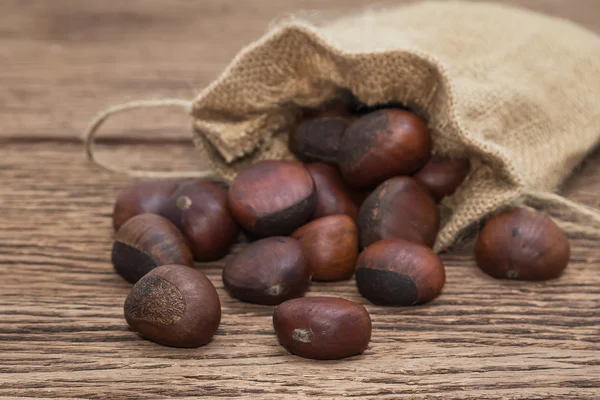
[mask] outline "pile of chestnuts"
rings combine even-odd
[[[218,329],[221,316],[220,300],[212,283],[194,267],[194,262],[222,259],[243,231],[253,242],[228,259],[222,273],[224,286],[231,296],[245,302],[274,306],[273,327],[282,346],[293,354],[313,359],[336,359],[359,354],[367,348],[371,334],[371,318],[364,307],[344,299],[332,297],[303,297],[312,281],[333,282],[355,278],[359,293],[375,305],[410,306],[428,303],[440,295],[445,283],[445,266],[432,249],[440,224],[438,202],[454,193],[470,172],[470,161],[432,155],[432,141],[426,123],[410,111],[396,107],[379,107],[358,112],[339,100],[317,109],[303,110],[298,124],[289,137],[289,148],[300,161],[262,161],[239,173],[228,188],[203,179],[179,184],[158,180],[142,181],[122,191],[116,200],[113,222],[116,233],[111,257],[115,269],[125,280],[135,284],[125,302],[125,317],[131,328],[148,339],[168,346],[193,347],[207,344]],[[481,230],[475,248],[475,259],[481,270],[495,278],[543,280],[560,277],[571,255],[567,237],[550,218],[531,210],[519,208],[492,216]]]

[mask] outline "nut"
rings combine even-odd
[[[124,312],[127,322],[132,329],[148,339],[161,344],[177,347],[197,347],[207,344],[215,334],[220,323],[221,309],[219,297],[214,287],[204,274],[192,268],[180,265],[167,265],[156,268],[139,280],[133,287],[124,304]]]
[[[291,161],[262,161],[248,169],[239,173],[232,183],[229,192],[230,207],[234,217],[242,227],[255,235],[262,237],[287,235],[308,221],[314,213],[316,205],[316,197],[313,180],[307,170],[300,163]]]
[[[134,283],[150,271],[162,265],[177,264],[193,267],[194,263],[192,254],[189,249],[185,238],[170,221],[160,216],[153,214],[140,214],[130,219],[117,231],[112,251],[112,262],[116,271],[128,282]]]
[[[276,305],[286,300],[302,296],[309,287],[311,278],[311,272],[299,242],[293,238],[283,237],[271,237],[254,242],[230,260],[223,270],[223,283],[230,294],[234,297],[247,302],[268,305]]]
[[[212,261],[223,257],[227,254],[229,249],[235,242],[239,233],[239,228],[229,211],[227,190],[209,181],[199,180],[182,184],[165,203],[161,209],[160,214],[170,220],[186,236],[189,241],[192,251],[197,261]]]
[[[427,189],[411,177],[397,177],[388,180],[381,184],[365,201],[359,210],[358,225],[361,249],[383,239],[398,238],[432,247],[435,241],[439,227],[439,212],[436,204]]]
[[[444,197],[452,195],[461,184],[470,171],[470,164],[469,160],[464,158],[456,159],[434,156],[429,161],[425,166],[414,175],[414,178],[428,188],[436,200],[439,201]]]
[[[353,199],[349,190],[336,167],[323,163],[312,163],[305,166],[314,181],[316,192],[316,209],[313,218],[319,218],[331,215],[341,214],[345,214],[355,220],[357,216],[358,208]]]
[[[158,214],[160,209],[163,205],[177,188],[177,184],[163,180],[144,180],[135,184],[120,191],[116,200],[113,213],[113,227],[116,232],[128,219],[140,214],[147,213]]]
[[[273,316],[273,325],[279,341],[283,347],[291,353],[305,358],[316,359],[338,359],[348,357],[362,353],[367,347],[370,340],[372,327],[370,317],[367,311],[363,306],[341,298],[327,297],[306,297],[287,301],[279,305],[275,310]]]
[[[518,208],[513,210],[499,214],[489,219],[480,233],[475,246],[475,256],[478,266],[485,272],[493,277],[503,279],[533,280],[537,281],[558,278],[566,268],[570,257],[570,246],[567,236],[550,218],[538,212]]]
[[[366,115],[358,119],[349,126],[345,133],[340,145],[339,165],[344,179],[352,186],[362,188],[374,187],[389,178],[399,175],[406,175],[411,174],[421,168],[428,161],[432,147],[432,142],[426,125],[414,114],[407,111],[396,109],[384,109]]]
[[[440,293],[445,283],[445,269],[439,257],[430,249],[424,246],[398,239],[390,239],[376,242],[365,249],[358,258],[356,273],[356,281],[358,289],[361,295],[377,305],[402,306],[409,306],[426,303],[436,298]]]
[[[354,272],[358,251],[357,229],[354,221],[346,215],[341,214],[321,218],[313,221],[296,230],[291,236],[299,240],[307,259],[315,281],[337,281],[349,279]]]

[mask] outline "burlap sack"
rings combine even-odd
[[[286,146],[286,134],[294,124],[299,106],[316,106],[335,96],[340,89],[350,90],[359,100],[369,105],[391,102],[405,103],[429,122],[437,154],[470,157],[473,172],[455,194],[443,202],[443,224],[435,246],[437,251],[446,249],[471,231],[486,216],[503,207],[529,200],[539,207],[558,205],[560,209],[578,207],[548,193],[554,191],[595,146],[600,137],[600,38],[587,30],[566,21],[496,4],[443,1],[422,3],[394,9],[369,11],[339,19],[317,27],[295,19],[281,23],[259,40],[241,51],[219,79],[199,94],[191,106],[198,147],[210,160],[213,168],[223,178],[232,179],[237,171],[258,160],[293,158]],[[578,215],[589,213],[597,218],[596,212],[580,208]]]

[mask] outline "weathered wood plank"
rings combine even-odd
[[[223,307],[223,321],[213,342],[204,348],[183,350],[158,346],[129,331],[122,315],[122,305],[130,287],[113,272],[110,263],[112,203],[117,190],[132,182],[129,178],[97,170],[85,162],[80,145],[73,140],[97,111],[107,105],[131,99],[168,96],[189,98],[214,78],[242,46],[262,34],[271,20],[302,9],[317,20],[373,3],[366,0],[331,1],[303,0],[201,0],[196,2],[145,0],[122,2],[59,0],[4,0],[0,4],[0,86],[0,293],[0,398],[195,398],[199,396],[272,399],[316,397],[329,398],[501,399],[598,399],[600,390],[600,261],[597,242],[574,239],[571,264],[562,279],[545,283],[498,282],[476,269],[469,248],[442,256],[449,272],[444,295],[428,306],[406,309],[375,307],[360,298],[352,280],[338,284],[314,284],[309,295],[330,294],[365,303],[374,322],[373,341],[365,354],[344,361],[313,362],[289,355],[278,345],[270,321],[272,308],[239,303],[226,295],[219,273],[224,261],[199,266],[216,285]],[[141,112],[122,117],[107,125],[104,136],[167,139],[153,144],[138,144],[134,139],[100,146],[101,156],[117,164],[133,168],[198,169],[204,164],[185,140],[189,134],[185,118],[176,112],[155,113]],[[575,21],[600,32],[600,3],[594,0],[513,0],[507,1]],[[564,188],[569,198],[600,207],[600,153],[596,153]],[[408,2],[400,0],[381,2],[384,6]]]
[[[337,295],[365,304],[372,316],[374,327],[373,338],[367,353],[345,361],[313,362],[289,355],[278,344],[271,326],[272,308],[240,303],[227,296],[219,274],[223,261],[200,266],[216,286],[223,305],[223,320],[214,341],[204,348],[183,350],[163,347],[141,339],[129,331],[122,315],[122,305],[130,287],[114,273],[110,264],[111,235],[110,217],[115,191],[131,182],[130,178],[97,171],[84,161],[79,144],[14,142],[3,146],[0,164],[3,186],[0,207],[0,352],[0,396],[99,398],[113,397],[124,398],[209,395],[215,397],[272,398],[312,396],[326,398],[362,396],[460,399],[531,398],[594,398],[600,389],[600,262],[595,242],[574,240],[572,262],[562,279],[545,283],[500,282],[487,277],[475,267],[468,249],[443,256],[449,274],[444,294],[430,305],[414,308],[389,308],[372,306],[359,296],[353,281],[336,284],[313,284],[309,295]],[[104,157],[136,167],[145,163],[164,168],[194,168],[197,154],[189,145],[101,145]],[[572,199],[598,203],[600,154],[596,154],[566,188]]]
[[[72,0],[34,1],[4,0],[0,4],[0,42],[0,120],[2,124],[0,136],[59,137],[77,137],[96,113],[107,106],[135,99],[171,97],[191,98],[217,76],[243,46],[262,35],[273,20],[296,14],[321,22],[344,12],[370,7],[384,7],[407,3],[413,0],[338,0],[325,2],[316,0],[204,0],[189,2],[173,0],[132,0],[124,2],[97,0],[82,1]],[[120,117],[108,125],[102,135],[122,136],[189,137],[188,123],[176,112],[154,110]],[[511,0],[504,3],[516,4],[553,15],[565,17],[600,32],[600,3],[594,0]],[[140,124],[153,128],[139,133]]]

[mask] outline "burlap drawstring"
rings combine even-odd
[[[187,114],[191,114],[193,102],[182,99],[170,99],[147,100],[141,100],[128,102],[110,107],[98,114],[84,132],[83,137],[85,151],[87,159],[98,166],[108,171],[119,173],[123,173],[133,177],[144,178],[162,178],[166,179],[185,178],[206,178],[215,179],[215,173],[209,170],[189,171],[166,171],[144,170],[131,169],[117,166],[104,162],[96,158],[94,147],[95,137],[103,123],[111,116],[128,110],[137,109],[161,107],[179,107],[184,109]]]

